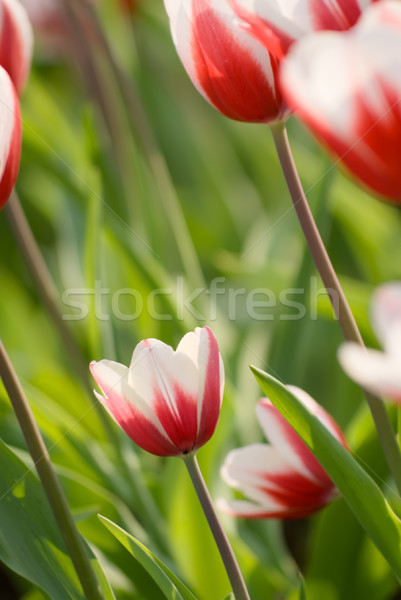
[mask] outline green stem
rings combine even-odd
[[[315,263],[331,301],[333,308],[346,340],[354,342],[364,347],[364,343],[353,315],[316,225],[304,192],[291,151],[285,126],[282,122],[271,127],[275,145],[285,179],[301,226]],[[375,424],[380,442],[396,484],[399,493],[401,493],[401,456],[388,415],[383,402],[378,398],[364,390],[365,396]]]
[[[0,339],[0,374],[16,415],[46,495],[58,526],[70,555],[87,600],[103,600],[103,594],[92,567],[84,541],[77,529],[64,494],[51,463],[49,455],[30,407],[3,344]]]
[[[195,455],[188,455],[183,458],[192,482],[214,538],[224,564],[236,600],[250,600],[248,592],[242,575],[230,544],[215,511],[212,500],[202,475]]]

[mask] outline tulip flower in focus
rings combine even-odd
[[[394,402],[401,404],[401,282],[392,282],[383,285],[378,288],[373,296],[371,316],[372,326],[384,351],[363,348],[353,343],[344,343],[339,350],[339,360],[345,372],[356,382],[376,395],[385,397]]]
[[[238,19],[229,4],[229,0],[165,0],[165,5],[170,21],[172,36],[179,56],[193,84],[209,103],[226,116],[238,121],[268,123],[280,120],[285,117],[287,110],[283,102],[278,82],[278,73],[279,61],[265,49],[263,45],[241,28],[238,24]]]
[[[281,58],[286,54],[293,43],[311,33],[322,30],[334,30],[341,31],[346,30],[355,25],[364,10],[376,0],[297,0],[290,2],[286,0],[229,0],[238,17],[247,23],[254,36],[264,44],[268,51]]]
[[[0,0],[0,65],[7,71],[13,82],[18,93],[22,92],[29,74],[32,56],[33,46],[33,35],[31,25],[26,11],[19,0]]]
[[[8,199],[14,186],[18,174],[21,148],[21,123],[19,103],[15,88],[7,72],[0,66],[0,207],[1,209]]]
[[[336,496],[336,487],[305,444],[280,413],[267,398],[263,398],[256,407],[257,416],[264,433],[270,444],[255,444],[234,450],[229,453],[221,471],[223,479],[231,486],[243,494],[248,499],[219,500],[219,507],[225,512],[233,516],[248,518],[271,518],[290,519],[306,517],[328,504]],[[345,448],[346,443],[341,430],[328,413],[305,392],[299,388],[288,386],[291,391],[326,427]]]
[[[399,101],[401,96],[401,3],[388,1],[371,6],[352,30],[343,33],[321,32],[300,41],[289,53],[281,71],[281,81],[286,101],[310,129],[338,158],[358,180],[374,192],[393,202],[401,203],[401,174],[400,165],[401,145],[401,106]]]
[[[205,326],[185,335],[174,352],[171,347],[156,339],[143,340],[135,347],[129,367],[107,360],[91,363],[90,367],[92,374],[104,394],[95,393],[112,417],[138,446],[151,453],[160,456],[178,456],[193,453],[207,442],[215,430],[219,416],[223,393],[224,381],[224,371],[216,340],[210,329]]]

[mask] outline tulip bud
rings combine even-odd
[[[230,118],[238,121],[267,123],[283,119],[286,113],[278,83],[278,60],[272,55],[256,40],[239,26],[237,17],[230,7],[228,0],[219,0],[215,2],[208,0],[165,0],[166,9],[169,16],[172,35],[179,56],[193,84],[209,103],[222,113]]]
[[[248,518],[270,518],[291,519],[305,517],[322,508],[334,498],[336,491],[334,484],[303,441],[268,399],[264,397],[257,406],[257,416],[264,433],[270,444],[255,444],[234,450],[228,454],[221,471],[222,477],[228,484],[244,494],[247,499],[225,500],[219,499],[219,507],[225,512],[233,516]],[[288,386],[291,391],[326,427],[338,440],[346,448],[346,443],[341,430],[328,413],[305,392],[299,388]]]
[[[21,122],[19,104],[18,98],[13,84],[7,72],[0,66],[0,175],[0,209],[5,204],[9,197],[18,175],[21,147]]]
[[[356,178],[371,190],[392,201],[401,203],[401,172],[399,162],[401,151],[401,112],[399,99],[401,95],[401,4],[397,2],[383,2],[370,8],[351,31],[343,33],[325,32],[316,34],[300,41],[288,55],[281,72],[281,81],[286,100],[290,106],[312,131],[338,158]],[[386,18],[381,18],[385,11]]]
[[[33,35],[31,25],[25,9],[18,0],[0,0],[0,65],[3,66],[10,76],[19,94],[23,89],[29,74],[32,56],[33,46]]]
[[[185,335],[175,351],[169,346],[158,340],[148,339],[139,343],[135,349],[129,367],[107,360],[91,363],[90,367],[92,374],[104,394],[94,393],[112,417],[138,446],[151,453],[160,456],[182,456],[194,452],[208,441],[214,432],[219,416],[223,393],[224,381],[224,369],[215,337],[208,327],[204,327]]]

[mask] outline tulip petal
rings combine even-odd
[[[281,81],[285,97],[291,108],[295,109],[316,136],[336,154],[353,175],[374,191],[389,199],[399,201],[401,197],[401,183],[398,157],[401,151],[401,108],[399,102],[401,83],[398,75],[400,70],[401,28],[374,24],[362,20],[360,24],[345,34],[319,33],[304,39],[291,51],[283,68]]]
[[[284,418],[272,404],[269,400],[263,399],[256,408],[258,419],[268,441],[276,447],[295,471],[300,473],[305,477],[317,481],[321,480],[329,482],[329,478],[307,447]]]
[[[129,369],[123,365],[112,361],[104,360],[98,362],[92,362],[90,366],[92,374],[102,391],[104,395],[95,394],[112,417],[131,438],[137,445],[147,451],[160,456],[176,455],[180,453],[169,439],[150,407],[134,394],[128,383],[128,377]]]
[[[221,0],[217,5],[209,0],[183,0],[177,9],[176,1],[166,0],[167,12],[174,17],[170,21],[173,37],[181,60],[191,80],[200,93],[218,110],[232,119],[251,122],[268,122],[282,117],[284,109],[280,92],[276,87],[278,75],[278,67],[276,59],[271,57],[263,46],[240,28],[236,22],[237,18],[226,0]]]
[[[400,361],[392,358],[391,356],[377,350],[367,349],[363,348],[357,344],[350,342],[342,345],[339,349],[338,356],[341,365],[345,372],[355,381],[363,387],[369,390],[375,395],[388,397],[396,402],[401,403],[401,365]]]
[[[180,352],[176,352],[169,346],[157,340],[145,340],[136,347],[133,355],[129,371],[129,385],[135,392],[151,409],[155,414],[169,438],[182,452],[189,452],[195,447],[198,425],[197,421],[198,387],[198,372],[192,358]]]
[[[217,424],[222,401],[224,384],[224,367],[219,352],[217,342],[214,335],[208,327],[197,328],[194,333],[190,333],[184,336],[177,348],[177,353],[183,353],[194,361],[198,371],[198,384],[197,417],[198,424],[197,435],[197,445],[201,446],[209,440],[213,433]]]
[[[378,287],[373,295],[371,307],[371,318],[372,326],[377,337],[386,352],[396,355],[401,353],[401,333],[399,329],[401,325],[401,282],[389,282]]]
[[[278,503],[276,503],[272,500],[268,501],[264,504],[257,504],[244,500],[227,500],[220,497],[217,501],[217,505],[220,510],[226,514],[235,517],[254,519],[300,519],[308,516],[312,514],[322,507],[322,503],[316,506],[302,507],[296,506],[288,507],[284,507]]]
[[[18,92],[21,92],[25,84],[29,74],[32,57],[33,47],[33,34],[31,25],[26,11],[18,0],[1,0],[1,17],[0,40],[0,63],[9,74]]]
[[[227,457],[226,461],[221,470],[222,477],[230,485],[243,493],[246,497],[263,505],[277,505],[283,510],[292,511],[294,507],[305,510],[326,504],[332,494],[333,486],[331,481],[326,477],[320,481],[316,481],[310,477],[306,477],[301,473],[293,468],[278,449],[270,445],[262,444],[256,444],[232,451]]]
[[[0,67],[0,121],[1,125],[0,132],[0,208],[5,204],[9,197],[16,180],[18,173],[21,148],[21,122],[19,104],[15,89],[6,71]]]

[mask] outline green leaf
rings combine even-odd
[[[196,598],[178,577],[171,572],[169,568],[148,549],[136,539],[116,524],[101,515],[98,515],[101,522],[134,557],[150,575],[164,594],[168,600],[197,600]]]
[[[0,442],[0,559],[11,569],[44,590],[50,597],[59,600],[85,600],[74,569],[54,520],[44,493],[38,480],[4,443]]]
[[[352,456],[319,421],[303,405],[284,385],[263,371],[255,367],[250,367],[263,391],[284,417],[300,436],[320,462],[344,497],[363,527],[390,564],[396,575],[401,579],[401,522],[394,513],[377,485]]]

